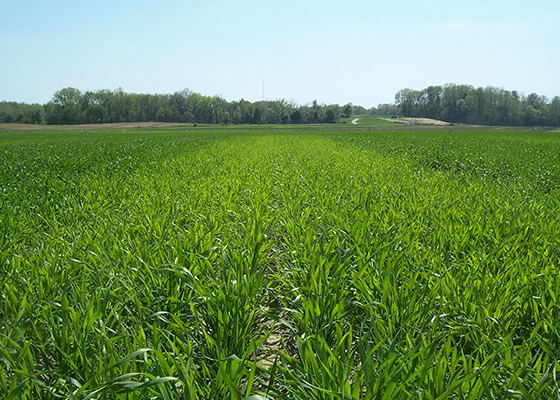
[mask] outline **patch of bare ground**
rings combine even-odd
[[[131,129],[161,128],[182,127],[190,127],[194,124],[186,123],[176,123],[154,122],[130,122],[128,123],[117,123],[95,124],[67,125],[44,125],[22,124],[0,124],[0,129],[4,130],[21,131],[58,131],[62,130],[66,131],[75,130],[108,130]]]
[[[446,126],[450,125],[450,123],[443,121],[427,118],[416,118],[404,117],[402,118],[380,118],[382,119],[391,122],[403,124],[406,122],[413,123],[416,125],[433,125]]]

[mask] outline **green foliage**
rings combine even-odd
[[[353,107],[352,103],[348,103],[343,107],[343,111],[346,117],[348,118],[352,117],[353,113]]]
[[[28,104],[2,101],[0,104],[0,123],[16,123],[39,124],[43,123],[44,115],[43,107],[37,104]]]
[[[559,138],[553,133],[327,131],[198,129],[145,132],[1,133],[0,142],[0,391],[6,399],[70,398],[79,399],[273,399],[547,399],[558,398],[558,357],[560,353],[559,262]]]
[[[557,126],[560,117],[559,98],[556,97],[550,101],[545,97],[532,93],[525,97],[521,97],[516,91],[510,91],[490,86],[476,89],[469,85],[446,84],[442,87],[438,86],[431,86],[422,90],[402,89],[395,96],[395,104],[405,117],[418,117],[440,119],[450,122],[480,125],[509,126]]]
[[[187,89],[170,95],[158,95],[125,93],[121,87],[113,91],[108,90],[88,91],[84,93],[75,88],[64,88],[54,93],[52,100],[43,106],[0,102],[0,123],[44,123],[55,125],[67,125],[136,122],[165,122],[219,124],[285,124],[289,122],[296,124],[334,123],[340,121],[340,106],[333,104],[329,105],[319,104],[315,101],[312,106],[290,104],[283,100],[250,102],[246,100],[228,102],[219,96],[203,96]]]
[[[83,93],[75,88],[65,88],[55,92],[51,101],[44,105],[30,105],[11,102],[0,102],[0,123],[44,123],[60,125],[136,122],[165,122],[219,124],[285,124],[289,122],[296,124],[338,123],[344,115],[343,123],[354,115],[389,115],[402,114],[406,117],[417,117],[439,119],[455,123],[502,126],[560,126],[560,96],[551,99],[532,93],[527,96],[521,96],[516,92],[490,86],[476,89],[469,85],[447,84],[443,86],[431,86],[421,90],[403,89],[395,94],[395,104],[380,104],[367,110],[363,107],[348,103],[342,107],[337,104],[319,104],[316,99],[311,104],[297,105],[281,100],[250,102],[244,99],[229,102],[218,96],[203,96],[187,89],[171,94],[143,94],[125,93],[123,89],[90,91]]]

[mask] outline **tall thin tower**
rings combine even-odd
[[[264,96],[264,80],[262,83],[262,98],[263,102],[265,97]]]

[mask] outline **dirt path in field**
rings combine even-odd
[[[359,118],[354,119],[352,120],[352,124],[358,124]]]

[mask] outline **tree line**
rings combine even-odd
[[[533,93],[526,96],[520,94],[516,91],[510,91],[491,86],[475,88],[469,85],[459,85],[450,83],[443,86],[431,86],[421,90],[403,89],[396,93],[395,98],[394,111],[406,117],[414,117],[431,118],[449,122],[473,125],[517,126],[560,126],[560,96],[556,96],[552,99]]]
[[[311,103],[299,106],[286,100],[262,101],[252,102],[243,99],[229,102],[219,96],[204,96],[186,89],[172,94],[142,94],[126,93],[120,88],[116,90],[105,90],[81,92],[77,89],[68,87],[57,91],[49,102],[43,105],[8,102],[0,102],[0,122],[9,123],[41,123],[61,125],[133,122],[168,122],[222,124],[266,124],[339,123],[342,116],[351,116],[355,107],[350,104],[343,106],[336,104],[319,104],[316,100]]]
[[[57,125],[132,122],[164,122],[226,124],[270,124],[339,123],[343,117],[366,114],[381,115],[402,115],[406,117],[432,118],[449,122],[476,125],[519,126],[560,126],[560,97],[548,98],[532,93],[527,96],[492,86],[476,88],[472,86],[449,83],[442,86],[431,86],[421,90],[403,89],[396,93],[394,103],[385,103],[369,109],[349,103],[343,106],[336,104],[319,104],[316,100],[303,106],[285,100],[261,101],[251,102],[247,100],[227,101],[219,96],[204,96],[186,89],[172,94],[142,94],[126,93],[120,88],[116,90],[81,91],[70,87],[57,91],[49,102],[43,105],[0,101],[0,123],[53,124]]]

